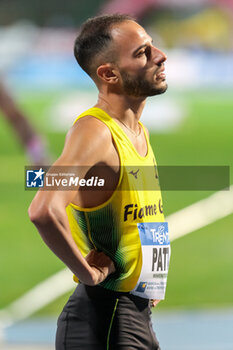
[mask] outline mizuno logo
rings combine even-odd
[[[133,170],[128,173],[131,174],[137,179],[138,177],[137,176],[139,175],[137,175],[139,171],[139,168],[137,171],[133,172]]]

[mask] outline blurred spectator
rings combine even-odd
[[[48,152],[45,146],[44,139],[43,141],[41,137],[36,131],[27,118],[15,103],[13,99],[0,82],[0,109],[3,113],[3,115],[10,124],[15,131],[26,152],[28,157],[31,162],[36,165],[49,164],[49,159]]]

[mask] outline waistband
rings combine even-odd
[[[126,297],[134,301],[138,304],[141,304],[146,305],[149,303],[149,299],[142,298],[134,295],[129,292],[122,292],[110,290],[98,285],[96,286],[92,286],[82,285],[86,292],[88,296],[89,297],[95,299],[104,299],[102,298],[111,299],[121,299],[122,297]]]
[[[131,295],[130,292],[122,292],[110,290],[98,285],[97,286],[93,286],[83,285],[87,293],[90,297],[108,297],[119,298],[122,296],[129,296]]]

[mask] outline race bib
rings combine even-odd
[[[168,232],[168,222],[157,222],[155,223],[137,223],[141,241],[142,253],[142,267],[140,276],[137,284],[133,291],[130,292],[133,294],[144,298],[153,299],[165,299],[165,294],[167,281],[167,277],[169,265],[170,253],[170,244]]]

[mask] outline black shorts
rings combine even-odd
[[[110,291],[98,286],[91,287],[79,284],[73,294],[69,299],[58,319],[58,324],[56,338],[56,350],[160,350],[159,344],[152,329],[150,303],[148,299],[144,299],[127,293],[116,292]]]

